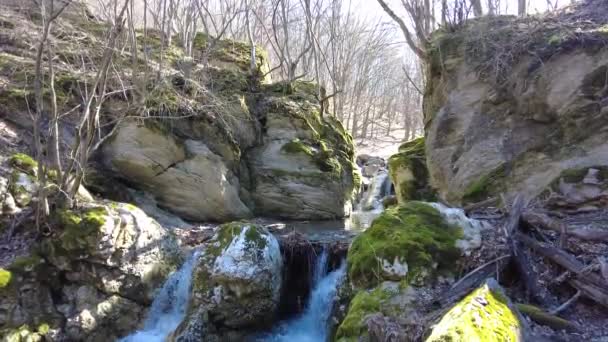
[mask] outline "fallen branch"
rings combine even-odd
[[[608,230],[602,229],[581,228],[575,229],[568,229],[568,226],[564,223],[545,214],[530,211],[526,211],[522,216],[522,218],[527,224],[549,230],[568,235],[573,236],[582,240],[591,241],[604,241],[608,242]]]
[[[558,307],[550,311],[550,313],[554,315],[558,314],[566,309],[572,304],[580,297],[581,293],[581,291],[577,290],[577,292],[569,299],[561,305]]]
[[[542,325],[548,326],[554,329],[559,330],[566,330],[575,331],[579,330],[577,326],[573,323],[550,313],[548,313],[537,307],[532,305],[518,303],[516,306],[519,311],[523,314],[527,315],[531,319],[536,322]]]
[[[594,273],[588,272],[589,268],[573,256],[563,250],[546,244],[542,244],[534,239],[522,234],[517,234],[516,238],[530,248],[550,260],[556,263],[574,274],[575,278],[568,280],[569,284],[578,290],[586,297],[608,308],[608,291],[603,278]]]

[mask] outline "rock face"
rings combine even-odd
[[[506,341],[515,342],[524,341],[520,319],[503,290],[494,279],[488,279],[486,283],[463,299],[446,313],[441,320],[433,329],[431,335],[425,340],[429,342],[452,341]]]
[[[87,207],[72,211],[61,211],[54,216],[55,235],[42,240],[30,256],[17,258],[3,272],[8,280],[0,286],[0,328],[7,334],[14,334],[25,326],[29,334],[41,334],[41,327],[46,327],[44,333],[74,341],[102,341],[113,340],[130,332],[136,327],[147,306],[151,303],[156,288],[161,285],[167,275],[179,263],[180,255],[176,238],[133,205],[111,202],[93,204]]]
[[[294,94],[287,96],[275,91],[269,94],[259,105],[258,109],[264,117],[265,127],[262,145],[253,149],[246,155],[251,173],[251,192],[256,208],[256,213],[291,219],[334,219],[350,215],[351,201],[355,188],[359,186],[360,179],[357,167],[353,163],[354,153],[352,140],[339,121],[331,117],[322,118],[309,92],[303,100],[301,95]]]
[[[510,194],[521,192],[531,196],[537,195],[563,171],[572,168],[608,165],[608,72],[608,50],[601,48],[608,40],[605,15],[587,15],[589,20],[577,35],[566,34],[564,27],[547,20],[539,31],[536,23],[511,17],[483,18],[471,21],[457,32],[438,32],[434,34],[430,48],[429,79],[424,99],[427,162],[432,186],[436,188],[442,198],[452,203],[481,201],[500,192]],[[581,12],[562,13],[559,22],[576,21]],[[606,13],[608,5],[602,1],[594,1],[594,13]],[[513,47],[508,56],[496,49],[499,45]]]
[[[160,205],[186,218],[196,220],[210,220],[223,221],[251,216],[251,212],[239,198],[239,180],[226,165],[220,156],[214,153],[202,142],[195,140],[180,141],[169,133],[131,121],[122,125],[111,143],[104,148],[109,166],[124,177],[155,195]]]
[[[188,315],[174,334],[173,341],[191,341],[203,338],[207,341],[239,339],[258,329],[266,327],[271,323],[278,305],[281,288],[282,260],[278,242],[275,237],[263,228],[244,222],[237,222],[222,225],[214,237],[200,255],[198,264],[194,272],[191,301]]]
[[[351,199],[360,181],[353,162],[354,154],[352,139],[337,120],[332,117],[322,117],[315,97],[317,87],[307,83],[297,83],[289,87],[280,85],[262,85],[261,95],[241,92],[241,108],[218,114],[213,118],[197,117],[173,124],[149,121],[145,124],[130,121],[124,122],[103,149],[104,164],[131,184],[154,195],[159,205],[187,219],[203,221],[209,220],[223,222],[250,217],[254,214],[294,219],[333,219],[350,215]],[[235,114],[238,118],[231,121],[220,117],[232,118]]]

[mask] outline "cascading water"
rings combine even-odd
[[[382,198],[388,195],[387,190],[387,182],[388,184],[388,192],[390,192],[390,179],[387,172],[385,170],[381,170],[375,174],[368,191],[364,195],[363,199],[360,203],[360,207],[359,210],[367,210],[382,209],[382,204],[381,202]]]
[[[340,284],[344,276],[346,267],[344,262],[337,270],[327,273],[329,254],[324,250],[317,258],[316,264],[312,278],[313,286],[307,307],[301,316],[282,324],[278,327],[271,334],[259,338],[258,341],[269,342],[320,342],[327,341],[329,337],[329,331],[328,322],[333,308],[335,295]]]
[[[347,223],[347,229],[357,231],[367,229],[371,224],[373,220],[381,214],[384,209],[382,202],[383,198],[391,194],[392,183],[386,170],[379,170],[374,176],[368,190],[363,195],[362,199],[356,206],[356,210],[351,213],[350,219]]]
[[[174,272],[166,281],[154,300],[151,307],[143,329],[122,339],[121,342],[162,342],[181,322],[185,315],[189,299],[192,274],[199,252],[194,252],[187,259],[178,271]]]

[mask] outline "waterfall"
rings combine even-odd
[[[360,209],[367,210],[382,209],[382,198],[390,193],[390,179],[387,171],[381,170],[375,174],[368,191],[364,195],[362,200]]]
[[[185,315],[189,299],[192,274],[199,252],[194,252],[189,256],[180,269],[170,275],[157,295],[153,302],[144,325],[143,329],[122,339],[121,342],[162,342],[181,322]]]
[[[344,276],[346,267],[345,262],[337,269],[331,272],[326,273],[328,266],[328,253],[324,251],[317,258],[313,276],[313,286],[307,307],[301,316],[280,325],[274,332],[267,336],[262,337],[259,341],[270,342],[320,342],[327,341],[329,337],[328,321],[332,312],[335,296],[338,288]]]

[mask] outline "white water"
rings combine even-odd
[[[327,274],[328,260],[327,252],[324,252],[318,256],[312,280],[314,285],[310,296],[308,305],[305,311],[300,316],[277,327],[273,333],[260,339],[260,341],[269,342],[323,342],[328,340],[329,331],[328,321],[331,314],[337,289],[341,282],[344,276],[346,267],[344,263],[337,269]]]
[[[390,194],[391,182],[387,170],[381,170],[376,173],[373,178],[369,188],[364,195],[359,207],[358,210],[367,210],[382,209],[382,199],[386,196]]]
[[[163,342],[169,334],[174,331],[184,318],[189,300],[192,272],[198,256],[199,252],[194,252],[184,263],[179,270],[170,275],[157,295],[153,302],[144,325],[143,329],[122,339],[121,342]]]

